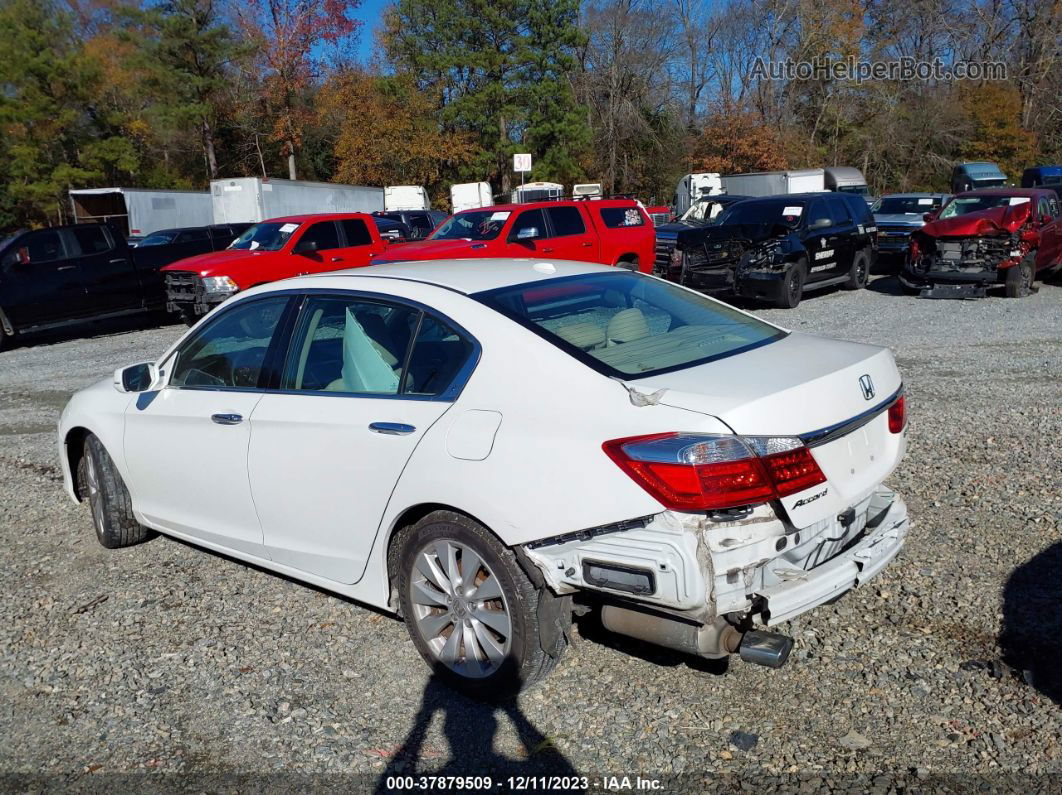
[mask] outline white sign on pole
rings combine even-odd
[[[514,172],[530,172],[532,169],[532,161],[530,153],[518,153],[513,155],[513,168]]]

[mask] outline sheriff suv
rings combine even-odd
[[[863,196],[836,192],[779,195],[738,201],[726,209],[713,225],[706,225],[679,238],[668,262],[662,263],[657,272],[671,280],[706,291],[768,301],[782,308],[795,308],[806,290],[840,284],[847,289],[863,289],[877,254],[877,227]]]
[[[579,261],[619,266],[648,273],[652,271],[655,235],[653,224],[643,207],[634,200],[605,200],[588,201],[556,201],[503,205],[467,210],[455,214],[445,221],[425,240],[391,247],[384,254],[373,258],[373,265],[395,262],[462,258],[540,258]]]

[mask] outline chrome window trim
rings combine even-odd
[[[888,398],[870,409],[840,423],[820,429],[802,434],[797,437],[808,447],[814,447],[826,444],[840,438],[865,425],[890,408],[904,392],[903,384]]]

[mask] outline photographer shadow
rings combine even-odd
[[[580,775],[548,737],[538,730],[523,713],[516,698],[477,701],[463,695],[446,684],[437,665],[423,692],[421,703],[406,738],[378,780],[374,792],[383,794],[398,791],[388,783],[396,777],[491,776],[495,788],[502,782],[505,790],[510,789],[506,778],[522,776],[576,777]],[[442,716],[444,733],[449,749],[449,758],[437,766],[425,762],[426,737],[437,713]],[[513,758],[496,752],[494,744],[502,715],[510,720],[522,747],[522,758]],[[452,791],[452,786],[439,784],[438,791]],[[554,791],[540,786],[537,791]],[[508,659],[502,666],[512,665]],[[563,791],[579,791],[569,787]]]
[[[1003,653],[1003,661],[1021,673],[1027,683],[1057,704],[1062,705],[1062,594],[1062,542],[1056,542],[1015,569],[1008,579],[1003,592],[1003,624],[999,639],[999,645]]]

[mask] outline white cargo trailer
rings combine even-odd
[[[556,183],[538,181],[527,183],[518,187],[511,192],[511,203],[523,203],[558,200],[564,197],[564,186]]]
[[[424,186],[402,185],[400,186],[385,186],[384,191],[384,208],[388,211],[417,210],[430,210],[430,201]]]
[[[724,192],[719,173],[693,173],[685,175],[677,185],[674,202],[676,216],[682,216],[690,206],[703,196],[718,195]]]
[[[464,183],[451,185],[450,192],[452,209],[454,213],[464,210],[492,206],[494,202],[490,184],[486,182],[477,182],[475,183]]]
[[[603,194],[602,184],[598,183],[586,183],[582,184],[574,184],[572,188],[572,199],[596,198],[600,198]]]
[[[214,223],[211,196],[208,191],[163,190],[132,188],[111,187],[101,188],[70,189],[69,193],[74,223],[99,222],[112,222],[126,235],[145,236],[159,229],[204,226]]]
[[[279,179],[264,180],[254,177],[215,180],[211,182],[211,196],[213,203],[213,223],[257,222],[270,218],[302,214],[338,212],[371,212],[384,210],[384,188]]]
[[[728,194],[754,197],[797,193],[820,192],[825,190],[824,169],[803,169],[728,175],[721,178],[722,186]]]

